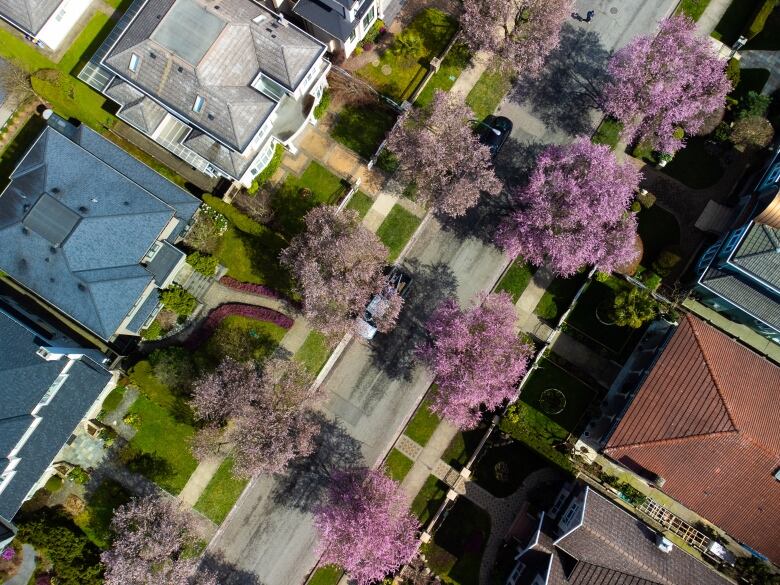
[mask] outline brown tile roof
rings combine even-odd
[[[708,325],[688,315],[683,320],[610,439],[604,453],[631,468],[638,466],[665,479],[663,490],[686,506],[776,562],[780,562],[780,482],[773,477],[780,464],[780,407],[780,369]]]

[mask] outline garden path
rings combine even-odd
[[[34,548],[28,544],[24,544],[22,549],[23,551],[23,559],[18,571],[12,578],[4,582],[4,585],[28,585],[32,577],[36,565],[35,560],[36,553]]]
[[[484,51],[478,51],[472,58],[470,64],[460,75],[450,90],[450,94],[464,100],[486,69],[490,61],[490,54]]]
[[[419,445],[402,433],[394,446],[415,462],[400,485],[411,501],[417,495],[430,475],[434,475],[438,478],[443,480],[452,468],[445,462],[441,458],[449,446],[452,440],[460,430],[443,419],[437,427],[424,447]]]
[[[190,507],[194,506],[219,468],[225,457],[213,456],[201,461],[191,475],[181,492],[179,493],[178,498],[182,503]]]
[[[711,0],[697,21],[697,31],[702,35],[709,35],[715,28],[732,2],[732,0]]]
[[[536,307],[549,286],[554,279],[554,275],[545,267],[540,267],[534,274],[531,280],[522,293],[515,304],[518,320],[517,325],[519,330],[530,334],[542,341],[547,341],[552,334],[553,330],[545,323],[538,318],[533,312]]]

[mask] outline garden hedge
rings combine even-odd
[[[748,28],[745,35],[749,39],[753,38],[763,31],[767,20],[770,15],[777,6],[779,0],[764,0],[763,4],[761,5]]]
[[[229,303],[221,305],[211,312],[200,328],[190,335],[184,344],[186,348],[192,350],[197,348],[209,338],[224,319],[230,316],[240,316],[261,321],[270,322],[285,329],[290,329],[294,323],[293,319],[284,314],[269,308],[237,303]]]

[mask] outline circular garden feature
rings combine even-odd
[[[545,414],[552,415],[560,414],[566,408],[566,398],[563,392],[556,388],[546,388],[541,394],[539,398],[539,403],[541,408]]]

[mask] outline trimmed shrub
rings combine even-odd
[[[771,97],[755,91],[751,91],[740,100],[738,106],[737,118],[760,117],[765,118],[772,101]]]
[[[285,298],[283,294],[275,290],[264,285],[239,281],[227,275],[220,278],[219,283],[232,289],[269,298],[277,299],[281,299]]]
[[[324,115],[328,108],[331,102],[332,98],[331,93],[329,89],[324,89],[320,102],[315,106],[313,114],[314,119],[318,120]]]
[[[160,291],[159,296],[161,301],[165,307],[174,312],[180,316],[189,316],[194,311],[198,304],[197,300],[194,296],[178,285],[173,285],[170,287]]]
[[[213,276],[218,265],[218,261],[216,257],[198,252],[193,252],[187,256],[186,262],[191,265],[194,270],[208,277]]]
[[[267,232],[267,228],[258,222],[253,220],[236,208],[220,199],[210,194],[205,194],[202,199],[212,208],[227,218],[239,230],[252,235],[261,235]]]
[[[292,327],[294,320],[286,315],[269,308],[235,303],[228,303],[220,306],[210,313],[203,325],[188,338],[184,344],[186,348],[192,350],[198,347],[212,335],[221,321],[230,316],[240,316],[257,320],[270,322],[287,330]]]
[[[90,477],[88,472],[82,468],[76,465],[68,474],[68,478],[78,484],[83,485],[88,482]]]
[[[674,268],[681,260],[681,256],[671,249],[663,249],[660,253],[657,258],[652,264],[652,270],[662,277],[668,276]]]
[[[162,336],[163,330],[162,325],[155,319],[149,326],[140,333],[142,339],[149,341],[157,340]]]
[[[767,20],[770,15],[777,6],[778,4],[778,0],[764,0],[763,4],[760,7],[751,23],[747,29],[745,36],[749,39],[751,39],[763,31]]]
[[[738,86],[741,76],[741,70],[739,60],[735,58],[731,58],[728,62],[725,72],[726,76],[732,84],[732,88],[736,88]]]
[[[266,167],[256,176],[251,185],[247,190],[249,194],[254,194],[270,179],[280,166],[284,155],[285,149],[281,143],[277,143],[275,147],[273,156]]]

